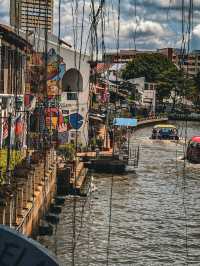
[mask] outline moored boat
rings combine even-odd
[[[186,156],[187,160],[193,163],[200,163],[200,136],[195,136],[191,138],[189,142],[187,147]]]
[[[178,131],[176,127],[174,125],[168,124],[158,124],[160,125],[155,125],[152,130],[152,133],[151,138],[154,139],[164,139],[177,140],[179,139],[178,135]]]

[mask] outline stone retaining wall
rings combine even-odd
[[[26,162],[25,160],[19,165],[15,169],[12,177],[11,184],[5,184],[0,187],[0,223],[16,229],[22,233],[27,235],[31,235],[34,229],[39,222],[39,220],[43,214],[44,214],[52,200],[56,189],[56,154],[53,149],[47,151],[43,154],[36,152],[33,153],[31,159],[31,163]]]

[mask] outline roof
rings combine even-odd
[[[96,70],[97,73],[103,73],[109,69],[112,65],[113,64],[101,63],[97,63]]]
[[[169,124],[158,124],[160,125],[155,125],[154,128],[177,128],[173,125]]]
[[[113,124],[116,126],[122,126],[129,127],[133,127],[137,126],[137,119],[127,118],[116,118],[113,120]]]
[[[31,50],[32,46],[32,45],[23,38],[14,32],[13,28],[6,25],[0,24],[0,35],[2,35],[5,40],[9,43],[15,45],[15,46],[20,48],[23,49],[26,47],[30,48]]]
[[[200,143],[200,136],[194,136],[194,138],[193,136],[191,140],[194,142]]]

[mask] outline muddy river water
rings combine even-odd
[[[76,202],[72,197],[66,198],[65,204],[60,215],[60,221],[52,237],[39,237],[40,242],[51,250],[60,259],[60,265],[139,265],[143,266],[182,265],[200,265],[200,165],[193,165],[182,161],[184,146],[168,141],[150,140],[151,126],[136,131],[132,139],[134,143],[140,145],[140,158],[139,167],[133,171],[127,172],[124,176],[94,175],[92,183],[98,188],[86,198],[76,198]],[[178,125],[181,135],[188,138],[193,135],[200,135],[200,123],[188,123],[186,131],[186,123],[181,121]],[[74,236],[76,240],[74,245]]]

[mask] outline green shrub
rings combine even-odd
[[[70,144],[72,143],[68,144],[60,145],[58,148],[58,153],[65,157],[66,160],[73,160],[75,156],[75,149],[74,144]]]

